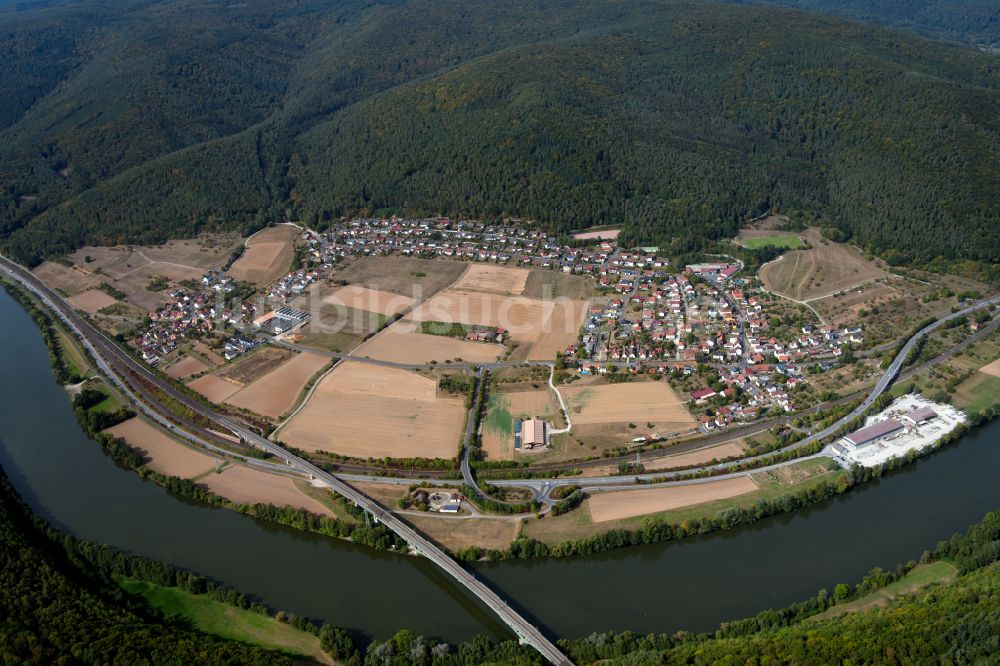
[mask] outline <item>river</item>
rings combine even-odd
[[[117,466],[79,429],[64,390],[53,380],[46,350],[34,322],[0,289],[0,391],[0,462],[18,491],[40,515],[71,534],[184,567],[237,588],[271,606],[351,629],[361,636],[384,638],[401,628],[455,642],[480,633],[507,637],[506,628],[488,611],[422,559],[386,553],[260,521],[177,497]],[[893,568],[1000,507],[1000,485],[994,480],[1000,465],[1000,421],[995,421],[954,445],[876,482],[810,510],[765,520],[750,527],[673,543],[629,548],[593,557],[479,564],[476,571],[530,617],[558,637],[580,637],[595,631],[630,629],[639,633],[711,630],[721,622],[799,600],[841,582],[855,582],[874,566]]]

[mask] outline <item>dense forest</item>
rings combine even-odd
[[[691,0],[581,1],[468,3],[451,0],[202,3],[194,0],[80,0],[65,3],[19,4],[0,9],[0,245],[29,264],[88,243],[147,242],[224,227],[249,231],[275,219],[302,219],[312,224],[367,211],[531,218],[557,231],[606,223],[624,223],[628,240],[654,241],[680,254],[732,233],[743,220],[770,209],[801,210],[896,263],[944,258],[995,262],[1000,256],[1000,70],[996,56],[937,40],[782,7]]]
[[[1000,48],[1000,0],[744,0],[750,2],[784,5],[863,20],[965,42],[985,48]]]

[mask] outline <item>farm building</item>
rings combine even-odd
[[[526,449],[530,450],[546,446],[548,445],[549,427],[547,423],[540,419],[529,419],[522,421],[515,421],[514,428],[514,449]]]

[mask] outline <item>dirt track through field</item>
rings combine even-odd
[[[618,491],[596,494],[587,501],[592,521],[597,523],[660,512],[735,497],[757,490],[757,484],[748,476],[712,482],[691,485],[640,490]]]

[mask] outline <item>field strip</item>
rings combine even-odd
[[[654,513],[730,498],[749,493],[759,488],[750,475],[735,478],[699,484],[643,490],[627,490],[599,493],[594,495],[588,499],[588,506],[593,523],[604,522]]]
[[[340,365],[344,358],[337,358],[329,369],[318,377],[300,402],[288,416],[278,424],[269,437],[273,441],[278,441],[277,437],[279,433],[291,419],[295,417],[305,406],[309,401],[316,389],[323,380]]]

